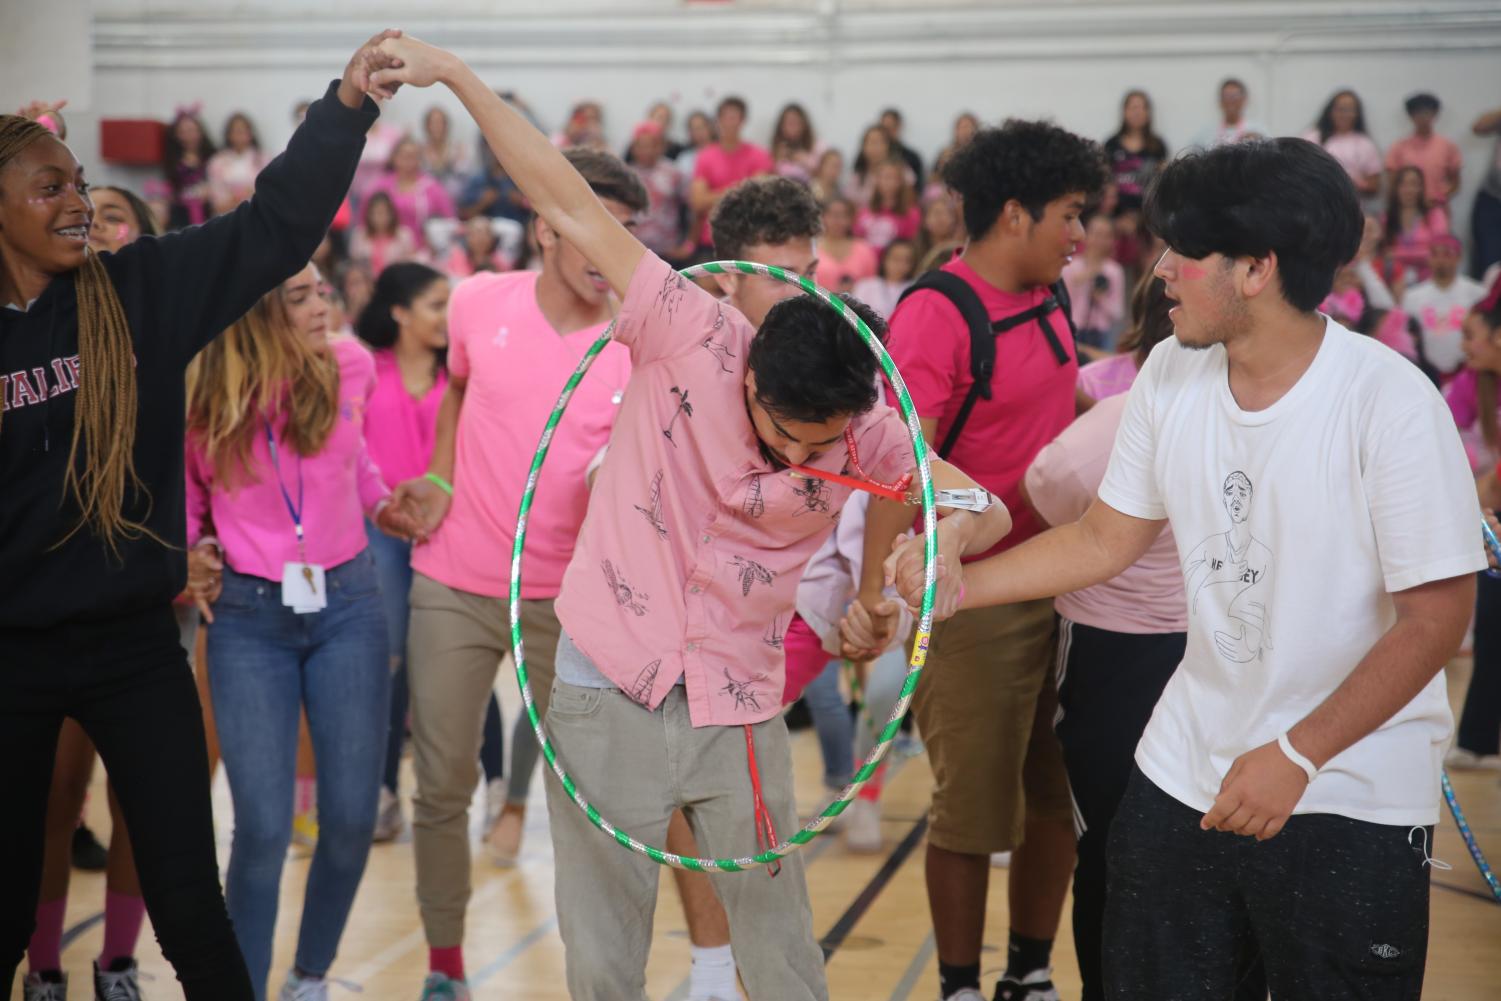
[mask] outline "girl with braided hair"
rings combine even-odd
[[[87,242],[94,211],[83,169],[68,148],[43,127],[21,116],[0,116],[0,484],[0,780],[14,799],[0,831],[0,984],[8,991],[34,925],[44,840],[44,817],[59,729],[65,717],[75,719],[96,745],[110,774],[129,830],[147,913],[189,1001],[250,1001],[255,995],[224,906],[215,858],[204,733],[197,693],[179,641],[171,602],[186,584],[184,491],[185,369],[193,355],[310,258],[346,193],[376,109],[364,95],[370,73],[387,60],[374,47],[396,33],[384,33],[362,47],[293,137],[288,149],[260,175],[255,196],[231,214],[162,238],[144,237],[112,254],[92,251]],[[62,1001],[67,987],[59,974],[26,984],[27,1001]]]

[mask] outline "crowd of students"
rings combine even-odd
[[[1410,98],[1414,133],[1380,153],[1352,91],[1333,96],[1305,140],[1265,141],[1238,80],[1221,85],[1221,120],[1178,158],[1154,131],[1148,94],[1126,94],[1120,129],[1101,145],[1040,121],[988,126],[965,114],[929,170],[891,108],[864,131],[850,169],[796,103],[779,112],[767,149],[745,139],[746,102],[731,96],[675,140],[670,106],[654,105],[620,158],[603,148],[602,107],[582,102],[553,137],[451,55],[388,31],[363,45],[275,160],[263,155],[249,119],[232,115],[217,150],[194,108],[178,109],[159,191],[89,190],[55,105],[0,119],[0,451],[0,574],[31,583],[0,602],[0,645],[56,672],[0,677],[0,760],[22,811],[0,834],[4,984],[27,950],[26,1001],[59,1001],[69,849],[97,746],[113,790],[105,946],[94,967],[96,999],[140,1001],[134,946],[146,910],[189,999],[267,998],[281,874],[303,788],[318,817],[296,957],[278,987],[281,1001],[320,1001],[371,846],[405,827],[397,778],[404,739],[412,738],[417,899],[431,959],[423,1001],[468,998],[462,943],[471,887],[469,806],[482,777],[492,791],[485,845],[497,864],[516,864],[538,745],[519,725],[505,771],[494,681],[510,646],[508,552],[531,457],[560,387],[612,318],[616,329],[557,425],[529,524],[521,610],[532,690],[573,774],[603,814],[637,837],[690,857],[746,854],[797,827],[783,705],[803,696],[818,722],[828,786],[842,787],[898,695],[922,563],[909,506],[852,492],[839,473],[891,484],[912,471],[912,449],[867,350],[833,312],[771,280],[729,274],[705,289],[673,274],[690,261],[732,257],[787,268],[840,293],[886,342],[913,396],[939,485],[985,498],[939,522],[938,619],[912,709],[935,776],[925,869],[944,1000],[977,1001],[990,864],[1009,852],[1010,940],[996,1001],[1056,1001],[1050,958],[1068,889],[1084,999],[1168,996],[1186,978],[1219,995],[1361,997],[1371,977],[1421,983],[1438,768],[1501,765],[1500,588],[1483,576],[1475,503],[1500,504],[1501,150],[1475,200],[1469,278],[1446,209],[1461,190],[1457,148],[1435,132],[1436,98]],[[674,872],[693,940],[692,999],[754,998],[827,998],[799,855],[776,878]],[[551,789],[547,798],[569,990],[578,999],[641,997],[658,877]],[[449,87],[482,132],[474,150],[435,107],[415,137],[379,123],[375,104],[404,84]],[[223,896],[213,855],[206,725],[215,732],[235,808]],[[1476,670],[1453,751],[1440,674],[1473,614]],[[879,776],[848,812],[849,847],[880,850]],[[840,676],[850,661],[868,720],[852,728]],[[200,616],[208,638],[200,685],[188,673]],[[1475,122],[1476,134],[1501,133],[1499,111]]]

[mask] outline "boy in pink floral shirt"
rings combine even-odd
[[[680,277],[612,217],[541,134],[508,108],[456,57],[407,37],[386,44],[398,63],[372,86],[447,84],[473,114],[499,159],[544,220],[585,255],[624,300],[614,336],[630,349],[633,372],[557,607],[563,628],[548,720],[564,764],[600,812],[641,840],[660,844],[674,809],[682,808],[705,854],[737,857],[758,851],[757,819],[788,835],[796,825],[788,741],[779,710],[783,656],[770,627],[790,616],[803,567],[829,533],[850,490],[815,475],[794,476],[791,466],[891,480],[914,469],[905,428],[895,411],[877,402],[874,358],[841,318],[813,299],[797,296],[774,305],[757,332],[743,316]],[[548,798],[556,860],[559,928],[566,944],[568,989],[575,999],[642,998],[658,880],[655,863],[614,845],[562,796]],[[827,999],[822,959],[813,937],[802,859],[787,858],[775,880],[758,873],[716,875],[716,886],[729,916],[738,965],[750,996],[791,1001]],[[987,549],[1009,529],[1009,515],[998,502],[983,513],[957,512],[940,523],[938,545],[947,565]],[[972,480],[937,461],[933,477],[943,487],[971,487]],[[938,597],[944,610],[958,604],[958,587],[945,576]],[[765,806],[756,811],[749,788],[759,760]]]

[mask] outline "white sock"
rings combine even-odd
[[[714,998],[723,1001],[737,1001],[738,995],[736,969],[731,945],[716,947],[691,946],[692,962],[690,976],[689,997],[693,999]]]

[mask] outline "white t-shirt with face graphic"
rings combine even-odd
[[[1260,412],[1243,412],[1230,392],[1225,348],[1191,350],[1170,339],[1154,350],[1132,390],[1099,498],[1124,514],[1147,519],[1167,518],[1177,541],[1189,607],[1188,642],[1183,662],[1169,683],[1137,750],[1136,763],[1155,784],[1191,808],[1208,811],[1234,758],[1272,740],[1304,718],[1337,688],[1396,619],[1391,593],[1485,568],[1476,498],[1463,448],[1443,400],[1418,369],[1392,351],[1331,321],[1311,368],[1280,401]],[[1325,764],[1294,812],[1333,813],[1373,823],[1415,825],[1437,822],[1440,766],[1453,722],[1441,674],[1382,727]]]

